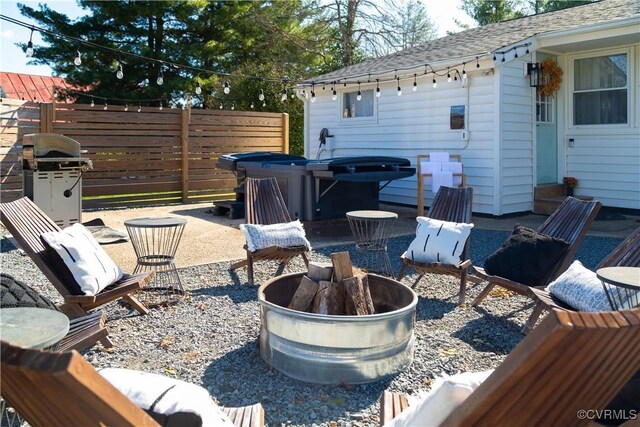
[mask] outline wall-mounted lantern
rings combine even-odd
[[[534,87],[537,88],[542,86],[541,75],[542,67],[540,63],[526,63],[526,73],[529,77],[530,81],[530,87]]]

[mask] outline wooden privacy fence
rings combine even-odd
[[[139,113],[135,105],[125,112],[121,106],[105,107],[75,104],[39,104],[2,100],[2,200],[6,201],[20,197],[22,189],[22,167],[19,159],[23,134],[38,132],[49,132],[62,134],[78,141],[93,163],[93,169],[83,175],[83,208],[120,207],[142,205],[214,201],[232,198],[236,180],[232,172],[215,169],[219,155],[236,152],[257,151],[288,152],[288,114],[277,113],[207,110],[143,108]]]

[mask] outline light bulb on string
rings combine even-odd
[[[250,108],[252,109],[256,108],[255,107],[253,100],[250,105]]]
[[[287,99],[287,91],[284,87],[281,92],[281,102],[285,102]]]
[[[104,104],[103,110],[108,110],[108,106],[106,100]]]
[[[476,55],[476,68],[480,68],[479,59],[478,55],[477,57]]]
[[[263,101],[262,106],[265,107],[266,107],[266,103],[267,102]]]
[[[159,110],[162,111],[163,109],[163,104],[161,100],[159,103]]]
[[[395,78],[397,78],[397,85],[398,83],[397,90],[397,95],[400,96],[402,95],[402,90],[400,86],[400,78],[399,76]]]
[[[530,53],[528,45],[527,44],[526,52],[524,53],[529,54]]]
[[[264,101],[265,99],[265,94],[263,89],[260,89],[260,92],[258,98],[260,101]]]
[[[437,82],[435,78],[435,76],[432,81],[432,85],[434,89],[435,88],[437,87]]]
[[[223,105],[224,104],[220,103],[219,108],[221,111],[223,109]]]
[[[502,58],[501,62],[505,62],[505,55],[503,52],[502,57]]]
[[[25,53],[27,57],[32,57],[34,53],[33,45],[32,40],[34,30],[32,27],[29,42],[27,43],[27,47]]]
[[[116,75],[117,78],[119,79],[123,79],[124,75],[123,72],[123,68],[120,62],[118,62],[117,70]]]
[[[418,74],[414,73],[414,80],[412,89],[414,93],[415,92],[417,91],[417,75]]]
[[[376,79],[376,97],[378,97],[378,99],[381,95],[381,93],[379,85],[379,79]]]
[[[76,66],[80,66],[82,64],[81,55],[80,51],[78,50],[77,49],[76,54],[74,59],[74,63]]]
[[[232,103],[231,109],[232,111],[235,110],[235,103],[236,102]]]
[[[517,58],[519,57],[518,50],[516,47],[515,52],[515,56],[513,57]]]
[[[229,94],[230,92],[230,85],[228,81],[225,81],[223,85],[223,91],[225,94]]]
[[[129,108],[128,104],[125,104],[124,112],[125,110],[125,112],[129,110]]]
[[[362,93],[360,87],[360,81],[358,81],[358,89],[356,98],[358,102],[362,100]]]
[[[137,111],[139,114],[142,110],[142,108],[140,104],[137,110]]]
[[[311,93],[311,102],[314,103],[315,103],[316,99],[316,95],[314,90],[312,90]]]
[[[452,81],[451,74],[450,75],[449,66],[447,69],[447,82],[451,83],[450,82]]]
[[[494,61],[498,60],[497,59],[495,52],[493,55],[493,59],[492,57],[493,61]]]
[[[95,103],[93,98],[92,96],[90,106],[93,107],[95,106]]]
[[[335,101],[337,100],[337,92],[335,88],[335,81],[334,84],[332,87],[332,100]]]
[[[202,93],[202,89],[200,83],[198,82],[196,82],[195,91],[196,94],[199,95]]]
[[[162,85],[164,82],[162,69],[161,71],[160,69],[156,82],[158,85]]]

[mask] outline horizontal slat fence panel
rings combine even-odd
[[[0,147],[3,200],[12,200],[22,195],[22,135],[46,131],[62,134],[78,141],[85,156],[92,160],[93,169],[83,174],[83,208],[121,207],[224,200],[234,198],[235,177],[231,172],[217,169],[216,164],[221,155],[237,152],[258,151],[288,152],[288,115],[277,113],[208,110],[152,109],[144,106],[140,113],[134,104],[126,112],[122,106],[108,106],[106,111],[99,103],[94,106],[79,104],[56,104],[52,111],[50,104],[2,100],[2,143]]]

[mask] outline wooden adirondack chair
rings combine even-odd
[[[132,295],[152,280],[154,272],[146,272],[135,275],[126,275],[119,281],[111,285],[95,295],[80,295],[73,292],[56,272],[55,264],[50,254],[45,248],[41,241],[40,235],[45,232],[52,231],[60,231],[58,225],[52,220],[28,198],[24,197],[12,202],[0,203],[0,220],[31,259],[62,296],[64,300],[61,310],[71,317],[76,317],[85,315],[92,309],[121,298],[142,314],[148,314],[148,309]]]
[[[247,178],[245,182],[245,218],[247,224],[259,224],[266,225],[291,222],[291,218],[275,178],[262,179]],[[248,284],[253,285],[254,262],[260,260],[271,260],[280,262],[280,271],[284,268],[289,261],[299,255],[303,258],[304,262],[308,266],[308,260],[307,256],[308,248],[304,246],[294,247],[282,247],[274,246],[250,252],[246,244],[247,259],[231,264],[230,271],[242,267],[247,266]]]
[[[556,210],[536,231],[552,237],[563,239],[569,243],[569,247],[563,256],[559,258],[556,265],[547,273],[545,281],[536,286],[545,286],[556,278],[567,269],[592,223],[601,207],[601,203],[597,201],[584,201],[571,197],[567,197]],[[495,286],[500,286],[522,295],[534,298],[532,287],[498,276],[487,274],[483,268],[471,266],[470,273],[475,281],[488,281],[487,285],[473,302],[473,306],[478,306]]]
[[[593,424],[591,420],[578,418],[579,410],[603,410],[618,392],[640,368],[640,309],[591,313],[554,310],[531,334],[527,335],[484,382],[445,419],[441,426],[483,425],[488,426],[512,425],[525,426],[569,426]],[[380,400],[381,424],[387,423],[408,406],[406,398],[398,393],[385,392]]]
[[[2,375],[0,379],[3,398],[32,426],[129,426],[133,427],[146,426],[160,426],[147,413],[136,405],[97,372],[91,364],[75,351],[60,353],[18,348],[1,340],[1,359]],[[260,403],[254,405],[238,408],[222,408],[236,426],[258,427],[264,425],[264,412]]]
[[[427,216],[434,219],[445,221],[461,223],[471,223],[472,210],[473,188],[469,187],[460,188],[440,187],[434,199]],[[458,265],[453,265],[438,263],[422,263],[416,262],[409,258],[406,252],[401,255],[402,266],[396,280],[400,281],[404,276],[408,267],[410,267],[420,275],[414,284],[414,287],[418,282],[427,272],[450,275],[460,278],[460,283],[459,304],[463,304],[465,300],[467,275],[468,268],[472,265],[469,255],[469,238],[467,240]]]
[[[70,320],[69,329],[68,334],[57,344],[56,351],[81,350],[94,345],[97,341],[101,341],[105,347],[109,348],[114,346],[108,337],[108,332],[105,327],[106,315],[101,311],[97,311],[90,314]],[[1,286],[0,291],[2,295],[2,299],[0,302],[0,308],[19,307],[31,307],[58,310],[55,304],[41,295],[24,283],[15,279],[3,272],[1,275]]]
[[[596,266],[595,270],[605,267],[619,266],[634,267],[640,267],[640,228],[638,228],[629,236],[604,259]],[[531,288],[535,296],[536,304],[530,317],[525,327],[525,333],[534,327],[539,317],[545,310],[549,310],[553,308],[572,311],[576,311],[576,309],[553,296],[543,288]]]

